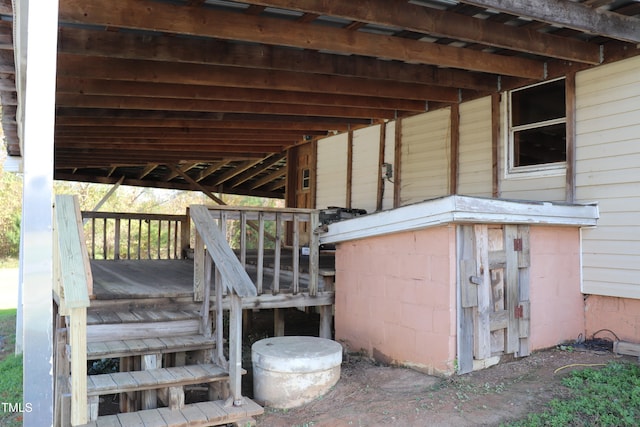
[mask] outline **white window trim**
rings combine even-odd
[[[564,79],[564,77],[543,82],[506,92],[503,114],[503,123],[505,123],[506,131],[503,136],[504,144],[504,179],[526,179],[542,177],[558,176],[566,174],[566,161],[543,164],[544,165],[514,166],[514,140],[513,136],[515,132],[530,129],[551,125],[566,123],[566,113],[564,118],[553,119],[533,124],[515,126],[511,126],[512,99],[511,94],[516,91],[522,90]]]

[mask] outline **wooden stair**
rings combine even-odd
[[[263,408],[249,399],[245,398],[245,403],[241,406],[226,405],[224,401],[214,401],[202,402],[186,405],[182,409],[174,410],[163,408],[144,410],[132,413],[127,413],[100,417],[97,421],[86,424],[85,427],[160,427],[213,426],[229,424],[240,426],[253,425],[253,417],[264,413]]]
[[[245,397],[241,406],[234,406],[228,395],[229,374],[227,368],[211,363],[216,343],[215,338],[200,333],[202,319],[199,312],[189,307],[146,307],[131,309],[89,308],[87,315],[87,361],[120,358],[120,372],[89,375],[87,381],[87,396],[91,421],[85,426],[158,426],[212,426],[224,424],[253,425],[253,416],[263,413],[263,408]],[[99,396],[117,394],[120,398],[121,414],[99,416]],[[204,385],[210,387],[208,395],[211,400],[185,404],[185,386]]]

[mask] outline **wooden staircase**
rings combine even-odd
[[[192,206],[192,217],[196,230],[193,301],[182,305],[169,298],[158,303],[158,298],[146,301],[144,296],[132,306],[125,302],[113,300],[92,306],[93,281],[77,198],[56,195],[54,222],[54,273],[53,294],[55,312],[54,362],[54,426],[146,426],[167,427],[210,426],[226,424],[254,425],[253,416],[264,413],[261,407],[242,395],[242,298],[257,297],[256,289],[205,206]],[[119,359],[119,372],[87,375],[88,362],[103,359]],[[100,395],[119,394],[118,414],[100,416]],[[185,388],[196,384],[206,386],[207,394],[187,403]],[[211,306],[210,295],[214,287],[216,303]],[[222,307],[223,294],[228,302],[228,308]],[[222,315],[226,309],[229,314],[227,322]],[[223,332],[228,323],[228,335]]]
[[[246,425],[254,424],[252,417],[263,413],[263,408],[245,397],[241,405],[235,406],[229,396],[229,375],[225,360],[214,364],[216,338],[201,334],[201,314],[192,307],[150,307],[131,309],[89,309],[87,313],[87,361],[118,358],[121,372],[88,375],[87,392],[90,422],[86,426],[210,426],[225,424]],[[119,414],[99,416],[99,401],[101,396],[119,394]],[[208,387],[208,393],[200,393],[201,398],[185,403],[185,388],[196,385]]]

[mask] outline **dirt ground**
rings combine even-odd
[[[506,361],[490,368],[464,375],[447,378],[438,378],[407,369],[380,365],[358,355],[347,355],[343,361],[340,380],[328,393],[314,401],[299,408],[284,410],[265,408],[265,414],[257,418],[258,426],[272,427],[311,426],[317,427],[364,426],[495,426],[522,418],[528,413],[541,411],[545,403],[553,398],[565,396],[567,391],[561,384],[561,379],[573,369],[585,369],[582,365],[605,364],[609,361],[625,359],[605,350],[564,347],[537,352],[522,359]],[[625,360],[638,361],[634,357]]]

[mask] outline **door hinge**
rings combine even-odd
[[[519,306],[514,307],[514,317],[518,319],[521,318],[523,318],[523,306],[521,305],[517,305]]]
[[[518,252],[522,251],[523,247],[523,243],[521,238],[515,238],[513,241],[513,243],[514,251]]]

